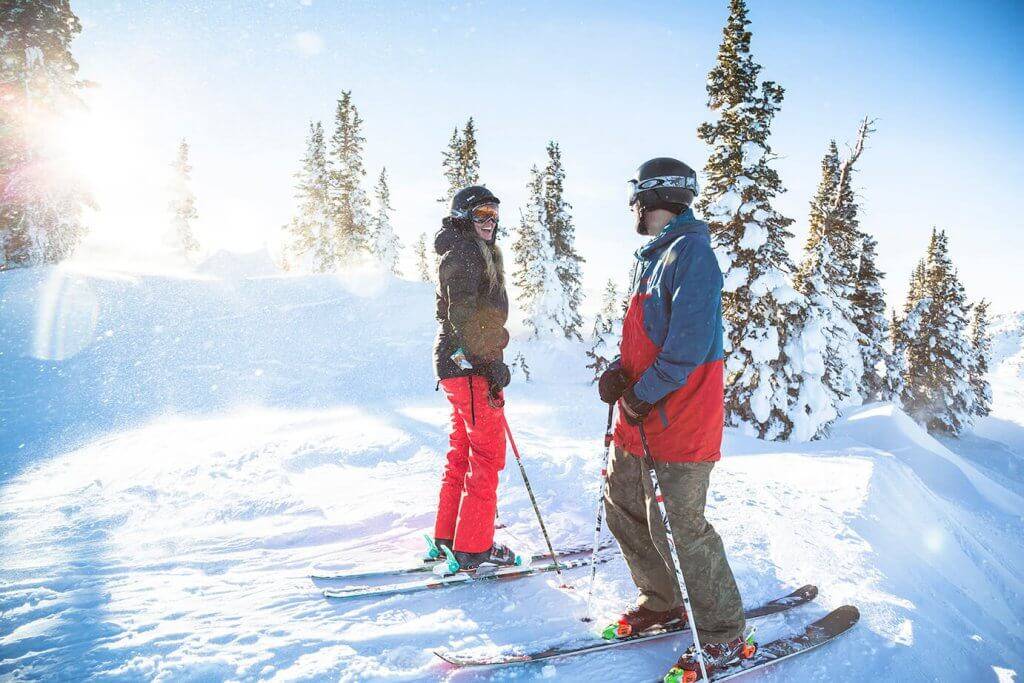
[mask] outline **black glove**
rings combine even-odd
[[[598,388],[601,401],[609,404],[613,404],[620,399],[629,385],[627,378],[621,369],[617,368],[605,370],[598,382]]]
[[[487,364],[482,370],[484,376],[487,380],[489,385],[489,393],[492,398],[497,398],[502,389],[510,384],[511,378],[511,373],[509,367],[504,363],[500,361],[496,361]]]
[[[642,424],[650,412],[653,408],[653,404],[649,403],[638,398],[634,392],[632,386],[622,395],[621,402],[622,412],[627,422],[631,425],[636,426]]]

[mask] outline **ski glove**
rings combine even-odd
[[[483,375],[487,380],[489,384],[489,392],[492,398],[496,398],[502,389],[510,384],[511,378],[511,374],[510,370],[506,364],[500,361],[496,361],[487,364],[482,370]]]
[[[598,384],[598,389],[601,401],[612,405],[620,399],[628,387],[628,380],[622,370],[616,367],[608,369],[601,375]]]
[[[622,412],[626,420],[630,425],[637,426],[643,423],[647,416],[653,408],[653,404],[644,401],[636,396],[631,386],[622,396],[621,401]]]

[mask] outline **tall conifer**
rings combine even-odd
[[[446,205],[450,203],[453,196],[462,188],[479,183],[479,174],[480,164],[477,149],[475,121],[470,117],[461,132],[458,127],[454,128],[446,150],[442,154],[442,174],[447,184],[446,193],[437,200]]]
[[[551,140],[547,146],[548,163],[544,171],[543,182],[545,220],[554,253],[555,266],[566,306],[564,332],[567,338],[581,339],[582,318],[579,311],[582,300],[582,279],[581,264],[585,261],[575,249],[575,232],[570,211],[572,206],[564,199],[564,185],[565,173],[558,144]]]
[[[365,174],[362,155],[365,139],[362,134],[362,119],[351,97],[351,91],[343,91],[337,102],[335,114],[335,128],[330,147],[331,190],[333,209],[333,218],[337,247],[335,268],[355,262],[371,250],[370,235],[369,202],[362,187],[362,181]]]
[[[718,118],[699,127],[698,136],[712,148],[705,170],[707,185],[698,206],[710,222],[719,261],[724,273],[723,308],[726,325],[726,422],[764,438],[786,437],[792,427],[788,414],[788,388],[795,382],[783,350],[787,342],[788,318],[795,315],[800,298],[788,283],[793,267],[785,245],[791,220],[772,208],[772,199],[785,190],[771,163],[770,125],[783,99],[783,88],[770,80],[757,84],[761,66],[752,58],[745,0],[731,0],[729,14],[716,64],[707,79],[708,105]]]
[[[401,248],[401,244],[392,226],[390,216],[393,208],[390,204],[390,192],[387,179],[386,169],[382,169],[374,190],[376,210],[371,219],[371,241],[372,251],[376,259],[390,272],[395,275],[399,275],[398,260]]]
[[[335,205],[332,198],[332,181],[328,166],[323,126],[320,122],[310,124],[307,146],[301,169],[296,175],[296,197],[298,209],[290,224],[286,228],[288,239],[286,250],[288,255],[286,259],[290,268],[315,272],[333,271],[338,260],[337,253],[338,247],[335,226]]]
[[[989,321],[988,312],[989,302],[983,299],[973,306],[971,318],[969,335],[972,354],[969,372],[970,382],[974,398],[973,405],[973,414],[977,416],[987,416],[991,410],[992,395],[990,386],[987,376],[989,369],[989,361],[991,350],[991,339],[988,331]]]
[[[862,244],[853,299],[855,316],[854,320],[860,333],[861,352],[863,371],[860,392],[865,401],[873,401],[882,400],[885,396],[885,385],[888,326],[884,291],[881,282],[884,275],[876,266],[876,240],[869,235],[865,235]]]
[[[948,239],[944,231],[933,230],[926,257],[922,283],[916,271],[911,288],[911,298],[924,294],[920,301],[928,301],[917,333],[907,339],[908,365],[902,403],[909,414],[931,431],[959,434],[972,423],[974,408],[974,396],[970,381],[970,371],[973,355],[967,335],[968,328],[966,296],[948,253]]]

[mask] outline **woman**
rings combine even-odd
[[[450,215],[443,220],[443,227],[435,239],[435,250],[440,257],[436,315],[440,326],[435,348],[435,366],[439,382],[452,406],[450,445],[441,488],[434,535],[435,551],[443,545],[451,549],[462,570],[472,570],[483,564],[514,565],[517,557],[506,547],[493,541],[497,499],[498,474],[505,464],[505,424],[502,389],[510,382],[510,372],[502,353],[510,338],[504,326],[508,316],[508,300],[505,288],[502,254],[496,243],[499,199],[483,186],[470,186],[459,191],[452,200]]]

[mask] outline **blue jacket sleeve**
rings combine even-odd
[[[683,386],[694,369],[709,360],[709,355],[720,334],[722,275],[713,251],[709,246],[683,239],[676,258],[669,267],[672,271],[663,281],[667,291],[661,292],[669,301],[669,316],[668,331],[660,352],[652,366],[645,371],[633,389],[637,397],[649,403],[655,403],[671,392]]]

